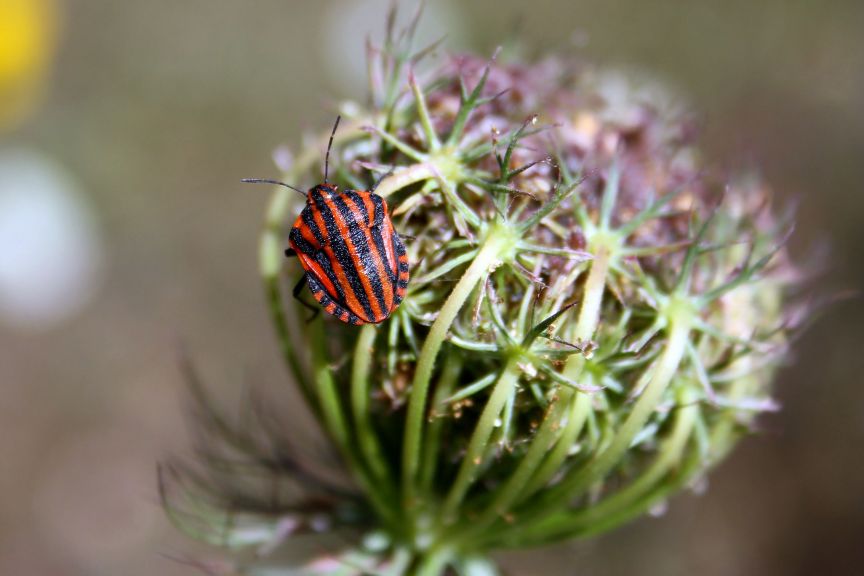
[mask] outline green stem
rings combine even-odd
[[[487,525],[505,514],[516,503],[523,502],[531,495],[545,486],[560,469],[583,428],[591,407],[591,395],[564,388],[559,391],[559,400],[549,416],[545,418],[527,453],[508,482],[495,498],[478,524]],[[610,264],[611,251],[601,243],[595,250],[586,282],[574,336],[583,341],[591,339],[599,323],[600,312]],[[587,359],[581,355],[570,356],[564,368],[564,375],[575,381],[580,379]],[[567,417],[566,424],[561,429],[560,420],[565,413]]]
[[[373,507],[385,523],[391,523],[394,518],[386,499],[386,495],[379,491],[379,487],[371,481],[358,459],[349,435],[347,419],[341,404],[340,395],[332,376],[332,369],[326,356],[323,323],[320,319],[310,323],[308,330],[308,337],[311,359],[313,378],[326,428],[352,472],[352,476],[360,483],[361,487],[368,496]]]
[[[620,460],[629,447],[636,435],[645,425],[659,403],[662,395],[674,377],[686,349],[686,344],[689,337],[691,320],[689,312],[674,314],[670,322],[669,338],[662,356],[649,382],[630,413],[606,449],[579,472],[568,478],[547,495],[547,504],[566,502],[577,496],[599,479],[606,475]]]
[[[560,404],[568,407],[569,411],[566,424],[558,440],[523,491],[519,501],[522,501],[542,488],[555,476],[568,456],[571,449],[582,430],[591,407],[591,395],[576,392],[570,389],[561,389],[561,395]]]
[[[405,428],[403,450],[403,497],[406,510],[413,510],[416,504],[415,499],[416,480],[419,466],[424,419],[427,403],[428,391],[435,361],[446,336],[456,316],[481,278],[500,262],[502,255],[508,243],[508,237],[497,227],[491,230],[475,259],[465,272],[442,307],[426,338],[417,363],[410,396]]]
[[[511,395],[519,377],[519,370],[516,359],[510,359],[498,379],[476,425],[455,480],[445,500],[441,515],[446,525],[455,520],[457,510],[468,490],[476,478],[478,471],[483,464],[488,442],[495,428],[495,422],[499,417],[507,400]]]
[[[412,165],[394,172],[393,174],[382,180],[379,186],[375,189],[375,193],[385,198],[391,194],[406,187],[421,181],[427,180],[436,176],[436,172],[433,166],[427,162]]]
[[[572,522],[582,524],[588,523],[626,508],[645,494],[658,482],[679,462],[693,431],[699,408],[692,390],[686,387],[679,395],[677,412],[671,435],[664,441],[654,462],[644,473],[626,487],[593,506],[585,512],[576,514],[572,518]]]
[[[514,472],[501,489],[497,491],[491,504],[479,518],[471,523],[469,531],[473,533],[482,532],[497,519],[505,517],[510,508],[524,493],[524,489],[549,451],[554,445],[558,437],[557,431],[560,427],[561,411],[558,407],[563,403],[559,400],[546,417],[540,429]]]
[[[584,523],[570,531],[566,531],[556,535],[559,539],[563,537],[586,537],[596,535],[611,530],[629,522],[647,513],[654,507],[670,497],[693,480],[703,466],[697,449],[692,448],[689,455],[682,461],[677,469],[671,470],[665,481],[656,485],[626,506],[620,507],[612,511],[606,516],[599,518],[594,522]]]
[[[520,534],[510,533],[511,538],[495,542],[493,546],[505,546],[509,548],[542,545],[566,539],[592,536],[603,533],[622,525],[646,513],[653,507],[665,500],[689,483],[702,469],[702,462],[698,449],[692,447],[677,469],[670,474],[664,482],[658,484],[630,505],[616,510],[607,515],[569,530],[560,530],[554,533],[546,532],[538,534],[524,532]]]
[[[691,437],[699,410],[692,388],[683,388],[678,396],[678,403],[681,407],[677,410],[671,434],[662,444],[655,460],[639,477],[622,489],[587,508],[574,512],[564,512],[530,528],[514,538],[523,537],[530,540],[546,534],[567,534],[582,530],[592,530],[601,525],[608,529],[615,526],[610,521],[616,518],[629,518],[633,516],[633,508],[641,510],[641,504],[663,478],[681,462],[682,455]]]
[[[545,486],[560,469],[582,429],[591,405],[591,397],[583,393],[577,393],[570,389],[561,389],[560,405],[569,407],[570,413],[565,427],[558,441],[543,463],[538,469],[524,492],[523,499]],[[600,313],[608,275],[612,251],[602,244],[595,249],[583,292],[583,299],[580,309],[574,336],[578,340],[587,341],[593,337],[599,323]],[[564,370],[564,375],[575,381],[579,381],[587,360],[581,355],[574,355],[569,358]]]
[[[681,462],[677,467],[667,467],[668,473],[663,482],[658,482],[640,495],[637,488],[624,489],[630,496],[625,506],[623,496],[613,495],[617,503],[612,507],[611,497],[609,507],[603,515],[593,513],[593,509],[581,519],[579,525],[552,533],[548,531],[540,533],[530,532],[511,533],[511,539],[495,543],[499,545],[505,543],[509,546],[535,546],[566,538],[591,536],[610,530],[642,514],[692,481],[694,477],[722,460],[735,441],[736,417],[741,414],[729,409],[712,430],[710,444],[713,448],[706,461],[704,455],[694,446],[687,455],[682,454],[686,445],[680,444],[685,437],[686,417],[682,414],[676,426],[677,435],[674,431],[665,451],[669,456],[660,460]],[[738,380],[730,392],[731,398],[744,397],[750,394],[753,381]],[[694,422],[698,410],[694,405],[680,409],[691,413]],[[664,466],[664,462],[657,461],[655,470]],[[682,448],[676,457],[677,444]],[[654,476],[653,470],[649,470],[647,476]],[[640,484],[647,484],[649,480],[644,480]]]
[[[351,401],[357,440],[365,462],[370,470],[373,479],[383,490],[392,491],[391,479],[387,463],[383,457],[378,437],[370,420],[369,400],[370,392],[370,370],[374,349],[374,343],[376,335],[375,325],[367,324],[360,331],[355,350],[351,375]]]
[[[585,341],[593,337],[598,325],[601,307],[609,269],[611,253],[607,247],[601,245],[595,250],[588,277],[584,289],[582,302],[575,332],[576,339]],[[572,365],[584,362],[584,358],[580,356],[573,356],[568,362],[568,368]]]
[[[433,412],[429,426],[425,446],[423,450],[424,458],[420,472],[420,489],[426,492],[431,491],[434,480],[439,459],[439,449],[445,420],[443,416],[436,414],[437,410],[442,409],[443,404],[449,396],[462,370],[462,354],[449,354],[445,360],[442,373],[436,385],[433,400]]]
[[[321,321],[317,320],[310,323],[308,327],[309,346],[311,357],[312,375],[326,427],[337,446],[346,454],[351,454],[349,443],[348,426],[341,405],[338,393],[326,355]]]
[[[561,513],[561,509],[603,477],[620,462],[636,435],[645,425],[659,403],[663,393],[671,382],[684,355],[694,313],[686,306],[676,305],[670,315],[669,337],[664,351],[645,389],[628,416],[608,445],[600,454],[580,468],[575,470],[558,484],[550,488],[537,498],[531,500],[530,507],[522,510],[519,518],[521,535],[514,529],[503,529],[498,535],[498,542],[516,540],[527,536],[526,526],[532,525],[531,531],[540,529],[549,519]]]
[[[442,575],[453,558],[453,554],[451,550],[446,548],[433,548],[428,551],[420,553],[406,571],[406,576],[438,576]]]

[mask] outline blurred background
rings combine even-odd
[[[155,488],[155,462],[186,447],[177,349],[183,342],[214,389],[229,403],[243,381],[258,380],[290,396],[265,309],[257,274],[256,241],[268,190],[238,185],[240,177],[276,175],[270,152],[281,144],[297,145],[303,131],[330,127],[335,100],[364,98],[363,38],[381,33],[386,1],[151,0],[147,2],[0,0],[0,575],[180,575],[197,573],[168,557],[209,552],[175,533],[161,514]],[[528,54],[555,51],[579,54],[612,65],[648,69],[690,97],[703,120],[705,146],[719,166],[761,165],[780,197],[800,200],[800,222],[792,247],[801,258],[828,243],[827,274],[818,288],[824,295],[864,286],[864,3],[854,0],[823,2],[796,0],[625,1],[577,0],[430,0],[421,36],[431,39],[447,33],[446,50],[471,49],[486,53],[514,37]],[[798,343],[796,362],[781,372],[776,392],[785,410],[762,420],[763,434],[747,440],[711,478],[707,493],[676,497],[661,518],[648,518],[596,540],[501,556],[508,574],[645,575],[792,575],[864,573],[864,329],[864,306],[860,297],[831,306]]]

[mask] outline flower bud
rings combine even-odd
[[[296,191],[274,190],[261,240],[261,267],[281,348],[295,380],[351,477],[350,484],[297,457],[291,443],[234,440],[231,450],[262,470],[281,494],[276,499],[261,482],[241,485],[239,468],[227,472],[232,490],[209,485],[208,511],[227,509],[235,520],[219,537],[231,544],[271,545],[301,532],[354,535],[341,560],[374,572],[437,574],[447,569],[489,564],[482,557],[488,550],[533,545],[597,534],[664,506],[671,494],[698,483],[750,428],[757,413],[776,408],[769,391],[774,367],[786,356],[791,325],[784,298],[796,276],[783,247],[790,223],[773,216],[770,189],[753,173],[717,175],[695,145],[694,123],[675,95],[649,79],[558,58],[529,63],[459,54],[424,72],[407,42],[409,35],[389,38],[382,49],[370,49],[370,105],[347,104],[330,153],[330,180],[349,188],[369,189],[385,174],[375,192],[387,201],[394,226],[407,248],[412,277],[405,300],[381,324],[345,325],[323,313],[310,320],[308,310],[291,300],[291,289],[305,271],[282,256],[289,227],[302,205]],[[320,139],[295,154],[283,180],[308,186],[323,179],[321,152],[330,133],[322,131]],[[330,574],[331,565],[319,558],[309,570]]]

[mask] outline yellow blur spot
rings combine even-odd
[[[0,0],[0,133],[10,130],[30,115],[38,101],[53,51],[56,37],[56,9],[54,0]]]

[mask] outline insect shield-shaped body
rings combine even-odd
[[[290,248],[285,253],[289,256],[297,256],[306,273],[294,289],[294,296],[298,299],[304,283],[308,285],[312,295],[325,311],[343,322],[356,325],[381,322],[387,319],[402,301],[409,281],[409,267],[405,246],[393,227],[385,200],[373,192],[380,181],[368,191],[356,190],[339,191],[336,185],[328,183],[329,153],[339,121],[337,116],[325,158],[324,182],[306,192],[276,180],[247,179],[243,182],[268,182],[288,187],[306,196],[306,204],[289,233]]]
[[[349,190],[340,193],[335,185],[321,184],[311,189],[307,195],[307,203],[293,226],[289,236],[290,244],[306,272],[306,280],[313,295],[326,312],[347,323],[356,324],[377,323],[385,321],[401,302],[408,284],[409,272],[407,256],[404,244],[392,225],[384,199],[373,192]]]

